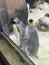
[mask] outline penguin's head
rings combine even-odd
[[[28,22],[28,26],[30,24],[34,25],[35,23],[31,18]]]
[[[17,19],[15,18],[11,18],[11,24],[16,24],[17,23]]]

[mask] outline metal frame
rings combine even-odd
[[[35,65],[29,58],[29,56],[28,58],[26,54],[25,56],[25,53],[13,42],[5,33],[1,33],[7,40],[16,50],[27,62],[31,65]]]

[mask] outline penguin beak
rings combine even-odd
[[[12,21],[15,23],[18,21],[15,19]]]
[[[33,20],[32,22],[33,26],[35,23]]]
[[[33,20],[31,24],[28,20],[28,25],[32,24],[33,26],[35,23]]]

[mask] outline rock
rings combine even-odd
[[[25,0],[5,0],[6,5],[9,15],[13,17],[13,16],[16,17],[17,17],[21,20],[26,22],[27,20],[28,12],[27,14],[28,10],[27,12],[27,6]]]

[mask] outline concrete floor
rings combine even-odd
[[[4,38],[1,34],[0,37],[0,50],[8,61],[10,65],[29,65],[19,54],[9,43],[5,38],[4,40]]]
[[[49,32],[38,31],[40,32],[38,32],[39,38],[39,47],[38,54],[38,58],[42,63],[44,65],[49,65]]]

